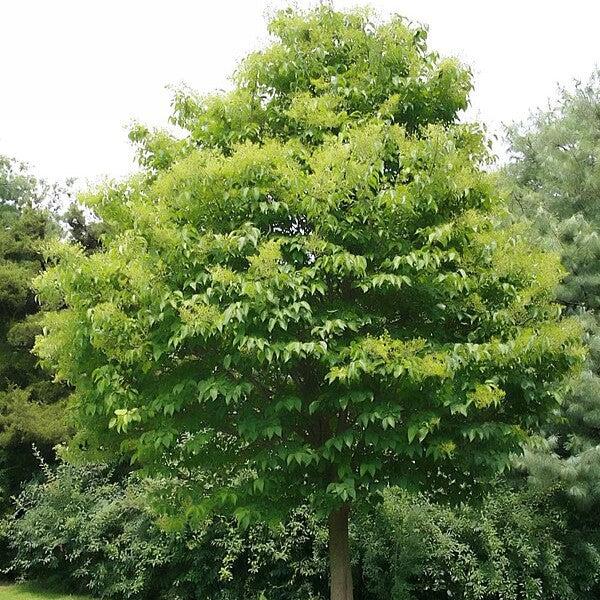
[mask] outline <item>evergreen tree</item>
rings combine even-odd
[[[560,96],[549,109],[537,112],[526,122],[512,127],[507,131],[514,158],[506,171],[512,188],[513,213],[527,217],[533,224],[535,236],[550,248],[560,253],[568,275],[558,289],[557,300],[584,322],[589,353],[585,371],[573,382],[572,389],[547,436],[545,447],[528,453],[524,461],[533,483],[546,487],[558,484],[573,498],[584,506],[600,500],[600,166],[600,72],[596,72],[586,84],[579,84],[572,90],[562,90]]]
[[[0,510],[6,508],[10,496],[18,492],[21,482],[29,478],[38,465],[32,444],[49,460],[52,456],[52,447],[60,441],[65,441],[67,432],[64,407],[66,389],[64,385],[52,382],[46,373],[38,367],[37,360],[31,353],[35,336],[41,332],[40,315],[31,282],[43,267],[41,243],[50,237],[59,235],[60,229],[57,220],[43,204],[52,196],[53,189],[30,175],[25,166],[5,157],[0,157]]]

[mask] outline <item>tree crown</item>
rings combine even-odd
[[[518,230],[498,230],[493,216],[500,198],[492,178],[482,168],[489,155],[479,127],[456,123],[471,86],[468,70],[427,50],[425,32],[398,18],[378,26],[365,13],[339,13],[323,7],[308,13],[280,12],[270,24],[275,43],[243,61],[231,93],[201,99],[180,91],[175,99],[173,121],[189,132],[183,140],[136,125],[130,136],[138,146],[142,173],[89,195],[87,201],[107,225],[102,251],[89,256],[74,246],[53,247],[57,265],[37,280],[40,297],[58,309],[46,317],[46,335],[37,341],[38,355],[77,390],[73,406],[79,430],[72,447],[118,448],[153,472],[180,477],[168,500],[192,519],[212,510],[233,509],[240,522],[277,515],[304,501],[328,509],[392,483],[431,489],[461,489],[497,473],[556,403],[563,375],[580,362],[579,325],[560,316],[552,294],[563,273],[557,258],[525,244]]]

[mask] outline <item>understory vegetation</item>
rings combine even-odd
[[[79,467],[63,464],[47,474],[47,480],[28,484],[18,499],[15,513],[5,521],[4,537],[13,554],[11,572],[27,579],[39,579],[96,597],[117,598],[211,599],[268,598],[302,600],[327,598],[327,529],[307,508],[300,508],[280,527],[252,526],[242,532],[234,521],[218,517],[207,521],[199,528],[172,533],[162,530],[147,505],[148,487],[160,484],[119,475],[105,466]],[[574,519],[568,506],[557,500],[557,492],[540,494],[529,489],[501,485],[478,506],[453,508],[393,488],[387,491],[380,502],[357,514],[351,531],[356,598],[367,600],[425,600],[451,597],[470,599],[545,599],[588,598],[600,591],[600,560],[598,531],[579,529],[583,524]]]

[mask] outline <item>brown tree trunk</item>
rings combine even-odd
[[[350,561],[348,528],[349,506],[345,505],[330,514],[328,523],[329,533],[330,590],[330,600],[353,600],[353,591],[351,567]]]

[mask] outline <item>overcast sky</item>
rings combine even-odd
[[[121,176],[133,170],[131,150],[127,142],[126,125],[135,119],[154,125],[164,124],[168,116],[170,96],[166,86],[183,82],[201,92],[228,87],[228,77],[242,56],[266,42],[266,14],[290,3],[277,0],[0,0],[0,53],[3,63],[0,72],[0,152],[30,162],[36,173],[55,180],[72,175],[91,182],[103,176]],[[526,117],[531,108],[545,104],[548,97],[554,95],[558,84],[587,78],[600,61],[600,2],[596,0],[505,0],[501,2],[474,0],[373,0],[368,3],[381,14],[399,13],[430,26],[430,46],[444,54],[456,56],[473,67],[476,88],[469,117],[485,122],[492,131],[500,131],[501,124]],[[336,8],[355,6],[361,3],[333,0]],[[294,2],[301,7],[314,6],[313,0]]]

